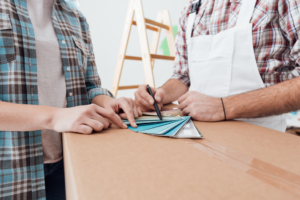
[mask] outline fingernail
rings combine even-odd
[[[124,123],[123,122],[123,127],[125,128],[129,127]]]
[[[150,98],[149,102],[151,105],[155,102],[151,99]]]
[[[133,123],[134,127],[137,127],[137,124],[135,123]]]
[[[156,100],[160,102],[161,100],[162,99],[158,96],[157,95]]]

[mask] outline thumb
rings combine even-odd
[[[165,95],[165,91],[163,89],[159,88],[160,89],[157,89],[155,96],[155,100],[159,103],[161,103],[163,100]]]

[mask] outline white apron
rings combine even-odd
[[[191,38],[194,21],[195,21],[196,13],[191,13],[189,16],[187,31],[188,58],[190,82],[191,81],[190,91],[196,91],[209,96],[221,98],[239,94],[259,89],[266,88],[259,73],[254,53],[252,41],[252,26],[250,20],[254,11],[256,0],[242,0],[242,5],[236,26],[227,30],[221,32],[215,35],[205,35]],[[251,119],[235,119],[242,121],[264,127],[284,132],[286,131],[286,122],[283,115]]]

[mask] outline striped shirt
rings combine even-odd
[[[37,64],[35,40],[35,34],[28,13],[26,0],[0,0],[0,101],[19,104],[39,105],[37,78]],[[62,61],[63,69],[65,75],[67,95],[67,107],[71,107],[90,104],[91,100],[98,95],[107,95],[112,96],[108,90],[101,88],[100,79],[97,72],[89,28],[85,18],[77,9],[75,1],[69,0],[55,0],[52,17],[55,31],[58,38]],[[45,190],[42,142],[41,131],[19,132],[0,131],[0,199],[45,199]]]
[[[300,41],[298,35],[300,36],[300,0],[257,0],[254,12],[251,21],[253,25],[253,46],[259,72],[263,81],[267,87],[275,84],[295,78],[295,75],[291,72],[296,69],[296,77],[300,71],[299,65],[300,59]],[[243,0],[203,0],[194,23],[192,38],[203,35],[214,35],[235,26],[238,18],[239,13]],[[176,39],[176,55],[174,67],[174,72],[171,78],[180,80],[188,86],[190,86],[188,59],[186,36],[188,20],[191,9],[192,1],[184,8],[179,21],[179,30]]]

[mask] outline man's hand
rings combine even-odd
[[[116,113],[109,109],[102,108],[94,104],[90,104],[92,105],[73,107],[75,108],[68,108],[56,109],[56,110],[51,123],[52,124],[50,128],[58,132],[75,132],[85,134],[90,134],[94,131],[102,131],[103,129],[107,129],[112,125],[105,117],[109,119],[122,128],[127,128],[127,126]]]
[[[224,116],[223,108],[222,103],[220,98],[216,98],[205,95],[198,92],[191,91],[186,93],[186,94],[179,98],[178,103],[179,101],[179,107],[182,111],[182,114],[186,116],[191,116],[194,120],[201,121],[221,121],[225,119]]]
[[[131,98],[127,98],[123,97],[118,99],[113,99],[104,104],[104,107],[108,110],[120,115],[120,117],[127,119],[129,119],[128,120],[132,127],[137,127],[137,126],[135,122],[135,118],[142,116],[142,112],[140,109]]]
[[[136,104],[140,107],[143,112],[155,110],[154,105],[154,101],[150,94],[148,93],[146,85],[140,85],[138,89],[135,93],[135,100]],[[162,103],[165,96],[165,92],[164,89],[160,88],[156,89],[155,88],[151,88],[156,101],[160,110],[162,109],[163,105],[163,103]]]

